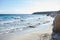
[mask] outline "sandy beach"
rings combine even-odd
[[[50,40],[51,36],[52,29],[51,25],[48,26],[51,26],[47,29],[40,31],[41,30],[36,30],[22,35],[15,36],[9,39],[10,40]]]

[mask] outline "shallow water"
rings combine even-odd
[[[42,17],[42,15],[37,15],[25,14],[9,14],[11,15],[7,14],[0,14],[0,31],[3,31],[13,29],[25,27],[32,24],[28,24],[31,22],[33,23],[33,22],[37,23],[34,21],[38,21],[34,19],[37,19]]]
[[[51,21],[52,22],[53,18],[49,16],[46,16],[46,15],[32,15],[32,14],[20,14],[20,15],[15,15],[15,14],[13,15],[11,14],[9,15],[7,14],[7,15],[2,15],[2,16],[0,16],[0,34],[13,33],[18,31],[23,31],[26,30],[27,32],[28,30],[31,31],[31,30],[28,29],[32,29],[32,28],[29,27],[29,26],[34,26],[35,27],[35,26],[38,26],[40,24],[40,26],[42,25],[43,26],[42,24],[45,23],[45,21]],[[45,29],[45,28],[48,28],[45,26],[45,27],[43,27]],[[42,27],[40,27],[42,29]],[[37,29],[38,29],[38,28]],[[34,29],[33,29],[34,30]],[[36,30],[36,29],[35,30]]]
[[[36,31],[40,30],[42,33],[42,30],[44,30],[50,27],[49,26],[51,23],[52,25],[53,19],[53,18],[49,16],[43,15],[45,16],[41,15],[42,16],[38,15],[34,15],[32,16],[30,18],[30,16],[26,18],[22,18],[19,16],[13,16],[11,19],[8,15],[8,18],[4,20],[2,21],[0,21],[0,40],[7,40],[5,39],[9,40],[7,39],[11,38],[15,36],[21,35],[31,32],[38,30]],[[34,26],[34,29],[33,27],[31,28],[28,26]],[[2,17],[4,18],[3,15]],[[25,17],[25,16],[24,15],[24,17]],[[9,18],[10,18],[10,19],[9,20]],[[8,19],[8,22],[7,20]],[[47,23],[47,21],[48,21],[48,22]]]

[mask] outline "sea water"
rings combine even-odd
[[[26,14],[0,14],[0,33],[8,32],[12,30],[16,31],[16,30],[20,29],[18,30],[22,30],[22,29],[31,25],[33,25],[40,22],[42,23],[45,19],[46,22],[46,17],[48,16],[44,15],[38,15]]]

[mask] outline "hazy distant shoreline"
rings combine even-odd
[[[32,14],[39,14],[37,15],[41,14],[44,14],[48,16],[54,17],[59,14],[60,14],[60,10],[58,11],[51,11],[39,12],[35,12]]]

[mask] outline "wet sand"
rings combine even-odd
[[[8,40],[50,40],[52,31],[51,25],[48,29],[40,31],[41,30],[36,30],[32,32],[21,35],[16,36]]]
[[[5,34],[0,35],[0,40],[50,40],[52,31],[52,27],[51,23],[47,24],[49,23],[46,24],[48,25],[46,29],[45,27],[47,26],[45,25],[42,25],[37,27],[37,29],[35,28],[36,29],[32,28],[33,31],[29,30],[28,31],[26,30],[28,32],[24,32],[20,33],[20,31],[19,31],[15,33],[11,33]],[[44,29],[42,28],[42,31],[40,27],[42,27],[44,26],[45,29]],[[48,26],[49,26],[50,27],[48,27]],[[30,32],[29,33],[29,31],[30,31]]]

